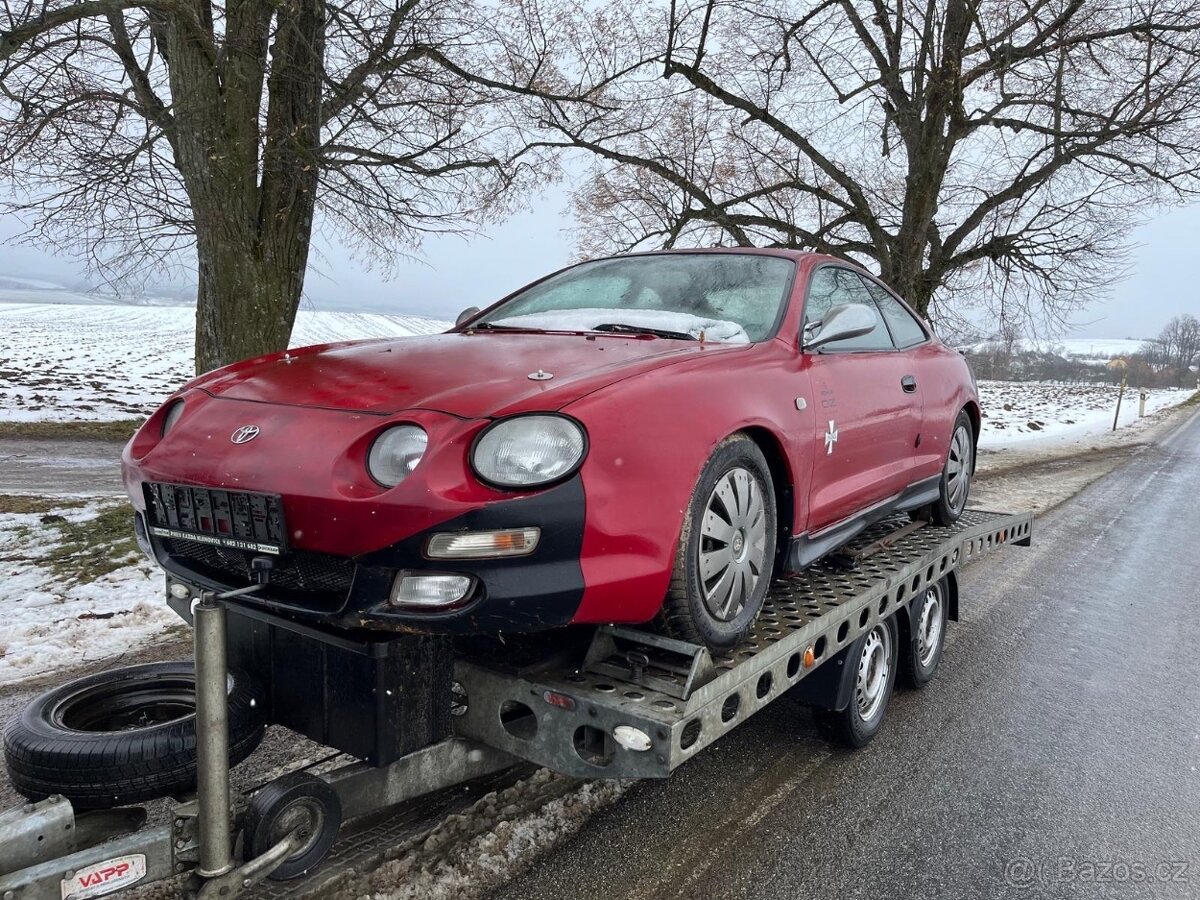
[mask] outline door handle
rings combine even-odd
[[[901,380],[901,384],[905,393],[916,393],[917,385],[915,377],[911,375],[905,375]]]

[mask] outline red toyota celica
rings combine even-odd
[[[585,623],[659,623],[678,637],[714,648],[728,648],[748,632],[774,574],[807,567],[880,518],[905,510],[949,524],[966,506],[980,424],[977,390],[967,364],[882,283],[850,263],[793,251],[736,249],[635,254],[586,262],[547,276],[483,311],[468,310],[445,335],[320,345],[247,360],[198,377],[169,399],[139,430],[124,452],[124,479],[136,509],[138,540],[178,582],[213,590],[268,582],[245,601],[334,627],[474,633],[527,632]]]

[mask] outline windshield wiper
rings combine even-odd
[[[470,331],[480,331],[489,330],[519,332],[539,332],[544,330],[528,326],[520,326],[506,325],[490,322],[483,322],[477,324],[471,325],[465,330]]]
[[[688,340],[698,340],[693,335],[683,332],[640,326],[635,326],[622,323],[605,323],[592,327],[591,331],[630,334],[645,334],[667,339]]]

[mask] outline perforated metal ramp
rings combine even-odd
[[[603,633],[613,653],[568,672],[547,671],[521,677],[472,662],[459,662],[455,674],[467,692],[467,712],[454,723],[457,733],[561,772],[587,777],[662,777],[781,694],[872,626],[901,608],[932,583],[967,560],[1007,543],[1029,544],[1033,516],[968,510],[954,526],[906,528],[908,517],[894,518],[869,529],[839,553],[839,560],[827,560],[800,574],[777,580],[749,638],[730,652],[708,659],[704,649],[656,637],[641,645],[636,630],[607,628]],[[650,736],[651,748],[640,752],[617,746],[610,736],[616,726],[629,725]],[[806,651],[811,651],[814,667],[804,666]],[[637,663],[630,665],[630,652],[638,652]]]

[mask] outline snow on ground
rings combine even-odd
[[[0,513],[0,687],[57,670],[69,671],[88,661],[118,656],[160,639],[165,629],[182,624],[164,602],[162,571],[140,555],[129,554],[113,571],[89,582],[55,570],[47,559],[61,542],[61,532],[54,521],[88,524],[98,515],[102,503],[88,500],[82,506],[29,513]]]
[[[479,900],[513,879],[540,857],[575,834],[595,814],[616,802],[631,783],[611,780],[582,781],[540,769],[528,778],[506,789],[486,795],[461,814],[450,816],[427,834],[419,836],[387,854],[391,857],[338,895],[353,895],[362,900]]]
[[[142,418],[192,375],[194,312],[192,308],[69,303],[4,302],[5,291],[0,288],[0,421],[54,421]],[[449,327],[447,323],[425,317],[300,310],[291,343],[293,347],[370,337],[387,337],[437,333]]]
[[[984,416],[979,448],[984,452],[1017,446],[1048,445],[1068,445],[1111,431],[1119,392],[1118,386],[1103,384],[1062,384],[1035,382],[979,381],[979,390]],[[1182,388],[1147,389],[1146,418],[1139,420],[1139,390],[1126,389],[1118,422],[1118,430],[1143,427],[1152,413],[1182,403],[1195,392]]]

